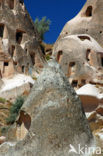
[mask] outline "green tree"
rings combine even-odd
[[[45,17],[42,17],[42,19],[40,21],[39,18],[36,18],[34,22],[35,26],[37,30],[40,35],[41,39],[44,40],[44,34],[49,31],[49,29],[51,21]]]

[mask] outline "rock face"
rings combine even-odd
[[[70,144],[72,144],[76,149],[79,143],[82,146],[86,145],[85,144],[89,146],[90,143],[93,138],[90,130],[80,101],[74,90],[70,85],[68,81],[61,70],[58,64],[54,61],[50,61],[48,66],[47,64],[37,81],[34,85],[32,91],[27,100],[24,104],[21,110],[19,117],[16,124],[20,125],[24,124],[25,128],[29,131],[27,135],[23,141],[19,142],[4,155],[7,156],[18,156],[22,155],[29,156],[61,156],[59,155],[66,156],[74,156],[78,155],[74,153],[69,153],[70,148]],[[0,152],[0,156],[4,154]]]
[[[0,138],[0,144],[4,143],[6,141],[6,137],[2,136]]]
[[[61,38],[68,35],[79,34],[87,34],[91,35],[103,48],[103,41],[102,43],[103,37],[103,19],[102,21],[103,15],[102,17],[103,13],[103,1],[101,0],[87,0],[86,4],[84,6],[78,15],[74,18],[68,22],[67,22],[62,31],[59,37],[60,38]]]
[[[88,84],[85,85],[76,91],[76,92],[79,96],[82,102],[85,112],[91,112],[96,110],[96,109],[99,105],[103,105],[103,90],[102,86],[101,89],[94,85]],[[101,108],[100,111],[102,111]]]
[[[53,55],[57,60],[60,65],[61,65],[62,69],[65,74],[69,79],[73,87],[80,87],[89,82],[95,82],[93,83],[99,82],[100,84],[99,80],[102,80],[103,55],[103,48],[90,36],[86,34],[79,34],[77,35],[70,35],[62,38],[58,40],[57,41],[54,46],[53,51]]]
[[[17,73],[31,74],[32,72],[33,67],[40,67],[40,69],[43,65],[43,55],[40,46],[39,41],[38,43],[39,37],[34,26],[33,22],[30,17],[26,9],[25,8],[23,0],[0,0],[0,77],[7,77]]]

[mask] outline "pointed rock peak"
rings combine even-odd
[[[90,130],[80,101],[78,97],[61,70],[59,66],[56,62],[51,60],[47,66],[46,66],[35,84],[31,92],[31,93],[24,104],[21,111],[24,112],[25,116],[25,120],[26,122],[24,124],[26,128],[27,126],[25,124],[30,125],[28,130],[29,130],[27,135],[24,140],[16,144],[15,148],[9,151],[10,152],[14,153],[14,156],[23,155],[28,153],[31,155],[35,156],[39,155],[46,156],[51,155],[56,156],[60,155],[64,156],[68,156],[69,151],[71,151],[71,147],[75,147],[74,148],[76,152],[79,144],[81,144],[81,146],[88,145],[88,147],[92,139],[92,134]],[[19,117],[19,121],[24,122],[24,121],[21,115]],[[31,125],[27,123],[31,117]],[[27,120],[26,119],[26,117],[30,117]],[[73,152],[72,155],[74,154]]]

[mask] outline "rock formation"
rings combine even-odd
[[[96,130],[100,128],[103,128],[103,108],[102,110],[103,104],[103,41],[103,19],[102,21],[103,15],[103,1],[101,0],[87,0],[86,4],[84,6],[80,12],[76,17],[71,20],[67,22],[63,29],[54,45],[52,54],[60,65],[65,75],[67,76],[70,83],[74,88],[82,101],[85,112],[89,115],[88,119],[92,130]]]
[[[91,112],[95,110],[96,110],[99,105],[103,105],[103,90],[102,86],[100,90],[100,88],[97,88],[99,87],[94,85],[88,84],[85,85],[76,91],[76,92],[79,96],[82,102],[85,112]]]
[[[39,37],[38,33],[37,33],[32,20],[31,19],[24,5],[24,4],[23,0],[0,0],[0,77],[6,77],[16,74],[14,73],[18,73],[31,74],[34,66],[37,67],[41,68],[43,65],[43,56],[42,51],[40,47],[39,41]]]
[[[9,149],[9,151],[5,153],[2,149],[3,147],[0,148],[0,156],[4,154],[6,155],[4,156],[18,156],[22,155],[29,156],[61,156],[59,155],[66,156],[74,156],[78,155],[74,153],[69,153],[70,148],[70,144],[72,144],[76,149],[79,143],[82,146],[86,145],[85,144],[89,146],[93,138],[90,130],[80,101],[74,90],[70,85],[68,81],[61,70],[58,64],[54,61],[50,61],[48,66],[46,65],[37,81],[34,85],[32,90],[29,96],[23,106],[20,112],[20,114],[18,118],[17,123],[20,127],[23,124],[28,131],[28,133],[24,139],[24,140],[17,143],[16,145]]]
[[[53,55],[57,60],[60,65],[61,65],[62,69],[65,74],[69,79],[73,87],[80,87],[90,82],[95,83],[102,83],[102,78],[103,56],[103,48],[90,36],[86,34],[80,34],[76,35],[70,35],[60,39],[55,43],[53,50]]]
[[[103,22],[102,18],[103,12],[103,1],[101,0],[87,0],[86,4],[84,6],[78,15],[74,18],[68,22],[67,22],[62,31],[59,37],[60,38],[61,38],[68,35],[79,34],[89,34],[91,36],[103,47]]]
[[[6,141],[6,137],[2,136],[0,138],[0,144],[4,143]]]

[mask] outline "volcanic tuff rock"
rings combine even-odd
[[[103,48],[103,20],[102,21],[103,17],[103,0],[87,0],[86,4],[84,6],[78,15],[74,18],[68,22],[67,22],[62,31],[59,37],[60,38],[61,38],[68,35],[79,34],[87,34],[91,35]]]
[[[23,106],[20,113],[17,123],[20,126],[23,122],[25,127],[28,131],[28,133],[24,140],[17,143],[14,147],[10,148],[8,152],[7,153],[0,151],[0,156],[1,156],[5,153],[5,156],[18,156],[22,155],[27,156],[61,156],[59,155],[66,156],[75,156],[75,154],[73,153],[69,153],[70,148],[70,144],[74,145],[74,147],[77,147],[77,144],[81,143],[82,146],[86,144],[86,145],[90,145],[89,144],[93,138],[90,130],[80,101],[74,90],[70,85],[68,81],[61,70],[58,64],[54,61],[50,61],[48,66],[46,65],[37,81],[34,85],[31,93],[26,101]]]
[[[39,42],[39,36],[34,26],[33,22],[30,17],[24,5],[24,4],[23,0],[0,0],[0,77],[6,77],[16,74],[14,73],[18,73],[31,74],[32,72],[33,67],[40,67],[40,69],[43,65],[43,56]]]
[[[102,75],[103,67],[103,48],[90,36],[86,34],[80,34],[76,35],[70,35],[62,38],[58,40],[57,41],[54,46],[53,51],[53,55],[57,60],[60,65],[61,65],[62,69],[65,74],[69,79],[71,83],[74,87],[80,87],[87,83],[91,82],[98,83],[103,83],[102,81],[103,73]]]

